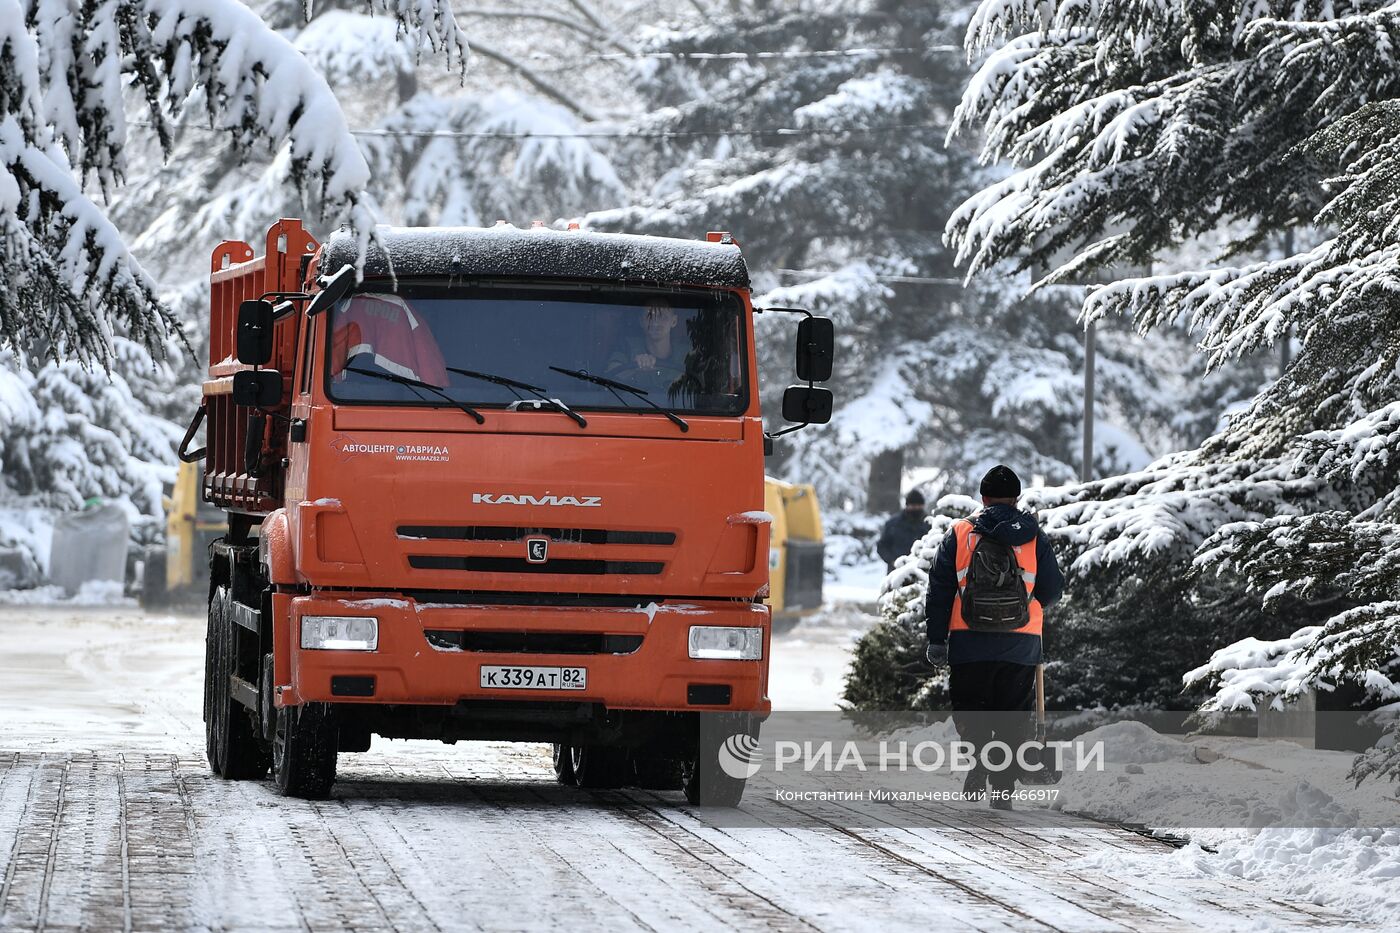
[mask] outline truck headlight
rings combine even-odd
[[[302,616],[300,643],[302,649],[372,651],[377,650],[378,632],[378,622],[374,617]]]
[[[689,631],[689,658],[696,659],[761,660],[763,656],[762,640],[763,632],[761,628],[744,627],[690,626]]]

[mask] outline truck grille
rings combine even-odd
[[[548,654],[632,654],[642,646],[643,635],[579,632],[553,632],[424,630],[428,642],[436,648],[474,652]]]
[[[584,559],[552,559],[544,563],[530,563],[523,558],[503,557],[423,555],[408,555],[409,566],[416,569],[464,571],[486,573],[521,573],[567,575],[660,575],[664,569],[664,562]]]
[[[555,542],[602,545],[644,545],[669,546],[674,544],[677,536],[672,532],[579,528],[539,528],[519,526],[468,525],[464,526],[438,525],[404,525],[397,528],[398,537],[408,539],[499,542],[524,540],[528,537],[545,537]]]

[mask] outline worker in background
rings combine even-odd
[[[925,611],[928,636],[927,660],[936,667],[948,666],[950,699],[959,736],[977,749],[979,765],[968,772],[963,792],[980,796],[991,786],[990,801],[993,808],[1011,809],[1011,795],[1020,772],[1015,766],[989,772],[980,765],[982,748],[994,740],[1005,742],[1014,751],[1032,738],[1036,667],[1041,663],[1043,610],[1059,600],[1065,584],[1053,552],[1033,515],[1017,508],[1022,483],[1010,468],[1000,464],[988,472],[979,485],[983,508],[970,517],[956,521],[940,544],[929,578]]]
[[[888,571],[893,571],[896,559],[910,552],[914,544],[929,531],[925,513],[926,498],[916,489],[910,491],[905,497],[903,510],[890,518],[884,525],[876,547],[878,555],[886,562]]]

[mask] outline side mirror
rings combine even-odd
[[[784,393],[782,403],[782,416],[788,422],[807,424],[826,424],[831,420],[834,402],[833,392],[825,388],[804,386],[789,386]]]
[[[834,348],[834,324],[830,318],[810,317],[803,319],[798,327],[796,357],[796,371],[798,378],[810,382],[822,382],[830,379],[833,370]]]
[[[272,358],[273,344],[273,328],[275,312],[271,302],[260,300],[248,300],[240,303],[237,320],[236,349],[238,360],[243,363],[258,366],[266,364]]]
[[[324,285],[307,307],[307,315],[312,316],[320,313],[329,308],[346,295],[355,283],[355,271],[353,265],[345,264],[333,275],[328,278],[323,277]]]
[[[275,370],[245,370],[234,373],[232,395],[234,403],[239,406],[259,408],[275,408],[281,404],[283,391],[282,374]]]

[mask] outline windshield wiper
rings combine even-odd
[[[385,372],[381,372],[347,365],[343,370],[407,386],[412,389],[425,389],[430,391],[475,419],[478,424],[484,424],[485,419],[478,411],[465,403],[452,398],[439,387],[417,380]]]
[[[689,426],[687,422],[670,410],[659,405],[649,398],[646,390],[621,382],[592,374],[582,370],[573,370],[550,365],[549,369],[583,381],[590,382],[607,388],[626,406],[625,400],[618,394],[617,390],[628,392],[665,416],[680,428],[682,432],[688,432]]]
[[[538,400],[548,403],[550,407],[572,419],[582,428],[587,428],[587,420],[560,400],[548,397],[543,388],[517,380],[492,374],[455,367],[447,366],[446,369],[450,372],[506,387],[522,401],[526,400],[517,390],[522,389],[528,391]]]

